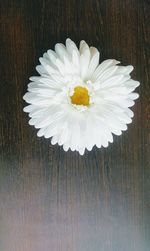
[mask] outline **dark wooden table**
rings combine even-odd
[[[150,153],[150,93],[148,61],[149,57],[150,37],[148,16],[150,10],[148,0],[39,0],[1,0],[1,43],[0,54],[1,58],[0,99],[0,209],[0,251],[148,251],[150,247]],[[45,140],[36,136],[36,130],[28,124],[28,116],[23,111],[24,103],[21,96],[26,92],[29,76],[35,75],[35,67],[38,63],[38,59],[48,48],[53,48],[56,42],[64,42],[68,36],[76,42],[85,39],[89,44],[97,47],[101,52],[101,60],[109,58],[115,58],[121,61],[124,65],[131,64],[135,67],[132,77],[140,81],[141,85],[138,89],[140,97],[133,109],[135,116],[127,131],[121,137],[114,137],[114,143],[106,149],[95,149],[83,156],[70,152],[66,153],[59,147],[50,145],[49,140]]]

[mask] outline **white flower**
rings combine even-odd
[[[37,135],[40,137],[51,138],[51,143],[54,144],[58,143],[66,152],[69,148],[73,151],[76,150],[82,155],[86,149],[90,151],[95,144],[98,148],[108,146],[109,142],[113,142],[113,134],[117,135],[121,135],[122,131],[127,130],[127,124],[132,123],[133,112],[128,108],[134,105],[134,100],[138,98],[138,94],[133,92],[138,85],[139,87],[139,82],[132,80],[130,74],[134,66],[117,66],[121,62],[111,59],[106,60],[99,64],[99,52],[96,48],[88,46],[85,41],[81,41],[79,50],[73,41],[66,39],[66,46],[58,43],[55,47],[55,51],[49,50],[39,59],[41,64],[36,67],[40,76],[30,78],[31,82],[28,86],[28,91],[23,97],[26,102],[30,104],[24,108],[24,111],[29,113],[30,118],[29,123],[39,129]]]

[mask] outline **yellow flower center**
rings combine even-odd
[[[70,98],[71,99],[71,103],[77,105],[89,106],[90,102],[90,97],[88,91],[88,89],[84,87],[80,86],[76,86],[74,89],[74,93],[73,94]]]

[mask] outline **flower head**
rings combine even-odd
[[[95,144],[98,148],[108,146],[109,142],[113,142],[113,134],[117,135],[121,135],[122,131],[127,130],[127,124],[132,122],[133,113],[129,107],[134,106],[134,100],[138,98],[138,94],[133,92],[138,85],[139,87],[139,82],[132,80],[130,74],[133,69],[132,65],[126,66],[120,66],[118,61],[111,59],[106,60],[99,64],[99,52],[96,48],[88,46],[85,41],[80,41],[80,48],[78,49],[74,42],[67,38],[66,45],[57,43],[55,47],[55,51],[49,50],[39,59],[41,64],[36,67],[40,76],[30,78],[31,81],[28,86],[28,91],[23,98],[29,105],[24,108],[24,111],[29,113],[30,118],[29,123],[39,129],[37,135],[40,137],[51,138],[51,143],[56,144],[63,145],[63,148],[66,152],[69,148],[73,151],[76,150],[82,155],[86,149],[90,151]]]

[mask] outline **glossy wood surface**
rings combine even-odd
[[[150,6],[148,0],[43,0],[0,0],[1,44],[0,50],[1,62],[0,95],[0,251],[150,251],[150,245],[150,109],[150,82],[149,55],[150,41],[149,18]],[[114,142],[106,149],[94,149],[90,152],[86,152],[84,156],[80,156],[76,153],[72,152],[65,153],[59,146],[51,146],[49,140],[36,137],[36,130],[28,124],[28,116],[23,111],[24,104],[22,97],[26,91],[29,77],[35,74],[35,67],[38,63],[38,59],[48,48],[54,48],[55,43],[64,42],[67,37],[71,38],[77,43],[83,39],[101,51],[101,60],[112,58],[120,60],[124,65],[131,64],[135,67],[132,77],[142,83],[138,89],[140,97],[133,109],[135,114],[133,123],[129,125],[128,130],[119,137],[114,137]]]

